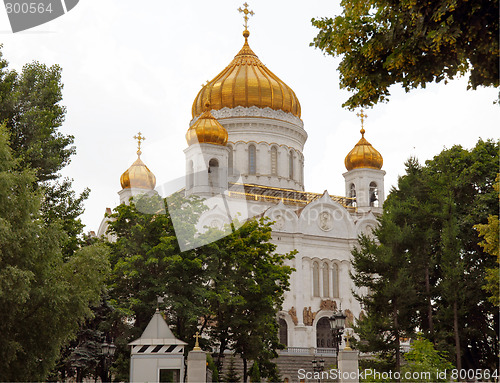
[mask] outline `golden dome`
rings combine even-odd
[[[259,59],[249,46],[248,41],[249,33],[246,29],[243,33],[245,40],[244,45],[229,65],[219,74],[202,88],[196,97],[192,107],[192,114],[193,118],[199,115],[203,112],[204,101],[208,99],[212,109],[219,110],[225,107],[232,108],[239,106],[248,107],[255,106],[261,108],[269,108],[291,113],[300,119],[301,109],[299,101],[292,89],[269,70]]]
[[[147,167],[140,158],[141,153],[141,142],[146,139],[140,131],[134,138],[138,141],[138,148],[137,153],[138,157],[136,161],[121,175],[120,180],[122,189],[133,188],[137,188],[151,190],[155,188],[156,183],[156,179],[154,175]]]
[[[228,132],[217,120],[211,113],[209,109],[210,105],[207,101],[205,104],[205,110],[199,118],[188,130],[186,134],[186,138],[188,145],[199,143],[206,143],[224,146],[227,144],[228,138]]]
[[[153,190],[156,184],[156,179],[154,175],[148,168],[140,158],[141,151],[138,151],[138,157],[136,161],[121,175],[120,180],[122,189],[135,188]]]
[[[365,130],[362,127],[361,131],[362,137],[352,150],[348,154],[345,159],[345,166],[348,171],[355,169],[362,168],[381,169],[383,164],[383,160],[382,156],[364,137]]]
[[[156,184],[156,180],[155,176],[148,168],[140,158],[141,153],[140,148],[140,141],[146,139],[142,137],[140,132],[138,137],[133,138],[137,138],[139,142],[139,149],[137,152],[138,157],[136,161],[121,175],[120,180],[122,189],[133,188],[152,190],[154,189]]]

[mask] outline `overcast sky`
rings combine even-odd
[[[4,43],[3,52],[11,67],[18,70],[26,63],[35,60],[49,65],[58,64],[63,68],[64,100],[68,112],[61,132],[74,135],[77,153],[62,174],[74,179],[74,188],[78,193],[88,186],[91,190],[83,218],[87,230],[97,230],[106,207],[114,207],[119,203],[120,176],[136,158],[136,143],[132,137],[140,130],[145,137],[142,158],[156,176],[158,186],[184,174],[185,133],[190,120],[192,103],[202,84],[216,76],[232,59],[243,44],[243,19],[237,9],[244,1],[224,0],[210,1],[124,0],[81,0],[74,9],[56,20],[24,32],[12,34],[5,11],[0,13],[0,40]],[[264,64],[294,90],[302,105],[302,118],[309,137],[305,147],[305,185],[307,191],[344,195],[344,158],[360,138],[360,123],[355,114],[340,107],[349,94],[339,89],[338,61],[309,46],[317,31],[311,24],[311,17],[332,16],[341,14],[340,1],[278,1],[248,0],[255,15],[249,20],[250,46]],[[467,77],[446,84],[433,85],[406,94],[399,86],[392,86],[390,102],[366,110],[365,137],[384,156],[386,194],[404,172],[404,162],[411,155],[423,162],[456,143],[470,149],[481,138],[498,138],[500,108],[492,103],[499,94],[494,88],[466,91]]]

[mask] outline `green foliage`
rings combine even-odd
[[[71,259],[63,261],[60,244],[66,235],[57,224],[43,221],[41,214],[42,193],[34,189],[34,172],[30,170],[20,170],[19,161],[13,158],[8,142],[8,135],[3,125],[0,129],[0,345],[0,381],[28,381],[43,380],[53,366],[61,348],[73,335],[84,318],[91,314],[89,304],[98,300],[108,271],[107,248],[101,245],[90,246],[77,251]]]
[[[63,255],[66,259],[72,256],[75,251],[83,245],[82,233],[84,226],[79,217],[83,214],[84,210],[83,203],[89,197],[90,189],[86,189],[78,197],[72,189],[72,181],[66,178],[60,181],[45,182],[42,186],[44,197],[41,208],[44,221],[47,222],[58,223],[66,235],[61,244]]]
[[[383,0],[342,0],[343,11],[341,16],[312,19],[312,24],[320,30],[311,45],[323,50],[325,54],[343,57],[339,67],[341,88],[346,88],[355,93],[342,105],[351,109],[361,106],[371,106],[381,101],[388,101],[389,87],[394,84],[401,84],[406,91],[419,87],[425,87],[427,83],[445,81],[470,71],[469,88],[475,89],[479,86],[499,86],[498,0],[441,0],[432,2],[417,0],[398,2]]]
[[[212,373],[212,382],[219,382],[219,373],[216,365],[211,355],[212,354],[207,353],[207,367]]]
[[[64,120],[66,109],[59,104],[62,99],[61,69],[57,64],[49,67],[36,61],[25,65],[20,74],[7,70],[7,63],[2,57],[0,52],[0,93],[0,121],[7,121],[7,127],[11,134],[11,146],[15,156],[19,158],[21,167],[35,169],[37,179],[42,182],[57,179],[57,173],[69,163],[71,155],[75,154],[75,149],[72,145],[74,140],[73,136],[65,136],[58,131]]]
[[[498,195],[493,188],[499,157],[498,142],[480,140],[472,150],[466,150],[458,145],[445,150],[422,166],[413,158],[408,161],[405,175],[399,178],[397,188],[393,189],[385,202],[379,228],[375,232],[376,239],[360,237],[360,247],[353,252],[354,282],[357,286],[369,288],[371,295],[359,298],[366,304],[367,316],[358,323],[358,332],[361,336],[360,349],[379,353],[379,358],[393,368],[398,366],[398,336],[411,337],[417,328],[442,351],[447,351],[450,358],[454,359],[457,368],[495,368],[498,349],[498,310],[488,300],[488,295],[482,288],[489,269],[495,268],[495,260],[486,254],[478,244],[475,224],[487,222],[489,216],[498,211]]]
[[[259,366],[258,362],[254,362],[249,372],[250,382],[255,383],[260,383],[261,381],[261,377],[260,373]]]
[[[198,318],[207,314],[203,299],[206,294],[206,278],[201,271],[204,263],[203,255],[192,250],[181,253],[177,242],[174,228],[165,202],[162,198],[145,196],[128,205],[119,205],[111,216],[109,232],[117,238],[115,242],[108,243],[111,253],[112,272],[110,291],[113,305],[134,318],[138,336],[148,323],[157,305],[159,296],[165,300],[162,306],[166,311],[168,322],[178,337],[192,343],[192,337],[196,331]],[[177,214],[182,214],[185,222],[194,221],[197,214],[204,209],[199,200],[195,199],[183,204],[181,196],[176,196],[180,208]],[[161,206],[166,214],[145,214],[139,211],[146,211],[152,206]],[[137,206],[142,206],[139,210]]]
[[[64,258],[70,257],[83,243],[81,238],[83,226],[79,217],[83,212],[83,203],[90,193],[86,188],[79,197],[71,190],[71,180],[65,179],[58,181],[60,177],[59,171],[70,162],[70,158],[76,151],[73,145],[74,136],[61,134],[60,129],[64,121],[66,109],[61,105],[62,95],[61,68],[56,65],[49,67],[36,61],[25,65],[20,73],[8,70],[8,64],[0,51],[0,121],[5,123],[10,136],[9,145],[20,167],[33,169],[35,177],[32,181],[36,187],[42,188],[44,197],[41,207],[44,221],[54,223],[58,223],[67,236],[61,240]]]
[[[484,240],[478,244],[483,248],[486,253],[496,257],[496,267],[487,269],[486,283],[482,288],[490,294],[489,301],[496,306],[500,306],[500,292],[499,288],[500,284],[500,263],[499,240],[499,219],[498,215],[490,215],[488,218],[488,223],[475,225],[474,228],[478,231],[478,235],[484,239]],[[500,192],[500,175],[498,175],[494,187],[497,194]]]
[[[377,244],[374,239],[364,236],[360,237],[360,247],[352,251],[354,272],[352,276],[354,283],[358,286],[368,287],[372,291],[370,295],[358,297],[364,305],[367,311],[366,315],[358,324],[356,331],[364,342],[358,343],[358,348],[364,352],[378,352],[380,359],[398,369],[400,364],[400,348],[401,338],[411,336],[415,321],[415,312],[411,307],[416,301],[417,292],[411,277],[409,261],[401,251],[400,244],[404,237],[404,230],[400,230],[395,224],[381,224],[381,228],[374,232],[381,238],[393,238],[395,242],[384,244],[384,239],[380,239],[381,245]]]
[[[229,383],[233,383],[240,382],[241,378],[238,374],[235,367],[234,362],[234,356],[231,356],[226,374],[222,377],[222,382]]]
[[[437,375],[437,371],[449,371],[454,368],[453,364],[448,361],[445,353],[437,351],[431,341],[422,337],[419,337],[413,341],[409,352],[403,356],[408,363],[402,366],[402,375],[411,374],[414,382],[444,382],[448,381],[447,379]],[[430,373],[430,377],[425,374],[422,373]],[[420,379],[415,379],[415,377],[420,377]]]
[[[212,281],[212,287],[208,294],[208,301],[211,308],[211,317],[216,323],[208,331],[219,347],[221,355],[229,347],[242,357],[244,363],[243,380],[247,377],[246,361],[253,360],[260,362],[262,376],[269,377],[277,375],[276,365],[271,360],[277,357],[276,350],[282,347],[279,341],[276,313],[282,306],[284,292],[289,289],[289,278],[293,269],[284,263],[293,258],[295,251],[285,255],[275,253],[276,245],[270,243],[271,235],[271,223],[263,219],[248,221],[233,233],[200,249],[208,258],[207,270]]]
[[[234,232],[227,230],[228,235],[214,242],[207,240],[221,237],[221,233],[214,229],[209,230],[199,238],[210,244],[184,252],[180,251],[170,213],[175,212],[177,221],[185,223],[184,232],[191,232],[193,242],[195,233],[188,225],[197,222],[199,216],[206,208],[198,198],[186,199],[176,194],[166,201],[157,197],[144,197],[131,201],[130,205],[119,205],[110,217],[109,233],[116,237],[116,242],[107,244],[111,251],[112,274],[110,288],[111,303],[128,318],[134,318],[134,329],[121,335],[121,339],[131,340],[140,336],[156,307],[158,296],[163,299],[162,308],[176,336],[193,345],[195,331],[206,332],[209,336],[209,344],[202,338],[202,348],[213,344],[221,349],[217,364],[219,371],[224,350],[231,349],[245,360],[259,360],[262,376],[277,376],[276,365],[270,361],[275,358],[279,344],[276,314],[283,302],[283,294],[289,287],[289,279],[292,269],[283,263],[293,257],[293,253],[283,255],[275,253],[276,246],[270,243],[271,235],[271,225],[263,219],[249,221]],[[118,348],[118,355],[125,355],[126,350]],[[159,214],[145,214],[144,211],[159,211]]]

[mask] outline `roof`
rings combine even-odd
[[[128,344],[131,345],[185,345],[188,344],[176,338],[163,318],[159,310],[157,308],[156,311],[143,333],[140,338]]]

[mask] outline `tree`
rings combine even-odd
[[[215,363],[211,355],[212,354],[207,353],[207,369],[209,369],[211,371],[212,375],[212,382],[219,382],[219,372]]]
[[[234,365],[234,356],[231,356],[226,374],[223,376],[222,380],[223,382],[232,383],[240,382],[241,377],[238,374]]]
[[[250,381],[253,383],[260,383],[261,381],[261,377],[259,367],[259,365],[257,361],[256,362],[255,361],[250,369],[249,375],[250,377]]]
[[[86,188],[78,198],[72,188],[72,181],[68,178],[61,180],[59,171],[69,164],[71,156],[76,153],[73,136],[62,134],[60,130],[65,118],[66,108],[61,105],[62,97],[62,70],[57,64],[50,67],[36,61],[25,65],[20,73],[8,70],[8,64],[0,51],[0,121],[5,123],[10,135],[9,143],[14,157],[18,159],[19,166],[35,170],[33,184],[44,190],[42,209],[44,221],[54,223],[58,221],[66,234],[66,238],[62,240],[63,256],[70,257],[82,244],[82,231],[84,226],[79,217],[83,212],[83,203],[90,191]]]
[[[195,331],[208,333],[211,344],[218,347],[220,351],[216,366],[220,372],[224,350],[231,350],[240,355],[244,363],[244,380],[247,376],[247,361],[259,360],[262,376],[276,376],[276,366],[270,361],[277,356],[276,351],[279,345],[276,315],[283,301],[283,293],[289,288],[289,277],[293,269],[283,263],[292,257],[293,253],[283,255],[275,253],[276,246],[270,243],[271,235],[270,223],[262,219],[247,222],[234,232],[227,228],[226,236],[221,238],[221,232],[212,228],[201,236],[208,245],[181,252],[176,237],[171,215],[174,210],[178,220],[187,224],[183,232],[189,231],[189,224],[197,223],[199,215],[206,209],[201,200],[174,195],[166,201],[158,197],[143,197],[127,205],[119,205],[110,217],[110,233],[117,237],[116,242],[109,244],[113,269],[110,287],[111,303],[134,321],[134,327],[130,333],[123,334],[120,338],[130,340],[140,335],[158,304],[158,296],[164,301],[160,304],[176,336],[192,345]],[[145,214],[140,211],[159,212],[154,214]],[[202,347],[209,345],[202,339]],[[127,350],[118,350],[122,355]],[[195,232],[191,232],[194,241]]]
[[[80,249],[67,261],[63,260],[60,245],[65,235],[57,223],[44,222],[41,215],[42,192],[34,187],[34,171],[20,168],[19,161],[14,158],[8,143],[8,134],[4,126],[0,126],[0,345],[0,381],[33,381],[44,380],[55,363],[62,345],[69,341],[82,321],[91,314],[89,304],[98,300],[108,269],[106,248],[101,245],[91,246]]]
[[[453,369],[454,366],[448,361],[446,353],[437,351],[431,341],[418,335],[417,339],[413,340],[411,346],[410,351],[405,354],[404,357],[407,362],[402,368],[402,372],[404,375],[411,374],[412,378],[412,382],[444,382],[449,381],[449,371]],[[438,371],[442,372],[446,371],[448,372],[447,376],[443,377],[437,374]]]
[[[427,83],[445,81],[470,71],[469,88],[475,89],[479,86],[499,86],[499,44],[498,40],[499,12],[498,0],[453,0],[396,2],[384,0],[342,0],[343,14],[334,18],[312,19],[312,24],[320,30],[311,45],[323,50],[325,54],[343,57],[339,67],[341,88],[346,88],[355,93],[342,105],[351,109],[361,106],[372,106],[380,101],[388,101],[389,87],[394,84],[401,84],[406,91],[419,87],[425,87]]]
[[[1,84],[0,89],[2,93],[0,99],[0,121],[6,121],[8,129],[11,133],[10,145],[16,157],[20,159],[20,166],[34,169],[38,182],[57,179],[58,172],[70,162],[70,158],[75,152],[74,137],[70,135],[63,135],[58,130],[64,121],[66,108],[60,105],[62,98],[61,68],[57,65],[49,67],[36,61],[25,65],[20,74],[6,69],[8,64],[2,56],[0,51],[0,80]]]
[[[139,336],[150,320],[151,316],[158,304],[158,298],[164,299],[162,307],[166,309],[169,324],[174,326],[174,331],[179,338],[191,343],[199,318],[206,314],[203,298],[206,293],[206,278],[202,272],[204,262],[202,258],[203,254],[192,251],[181,252],[177,243],[175,231],[165,200],[159,197],[143,196],[134,203],[118,205],[110,216],[109,233],[117,237],[115,242],[107,243],[111,252],[112,273],[109,292],[112,304],[135,319],[134,327],[139,331],[135,335]],[[195,223],[199,213],[204,209],[199,200],[195,198],[188,201],[178,195],[170,198],[170,203],[176,199],[185,222]],[[153,214],[145,214],[140,211],[156,211],[160,210],[165,213]]]
[[[484,239],[484,240],[478,244],[483,248],[486,253],[496,257],[497,262],[496,266],[487,270],[486,283],[482,288],[490,294],[489,301],[495,305],[500,307],[500,293],[499,289],[500,281],[500,272],[499,267],[500,263],[499,240],[499,219],[498,215],[490,215],[488,218],[488,223],[475,225],[474,228],[478,231],[478,235]],[[495,181],[497,181],[494,186],[496,192],[500,193],[500,174]]]
[[[197,330],[199,318],[207,315],[207,308],[204,299],[206,292],[207,280],[202,271],[204,261],[198,253],[192,250],[181,253],[166,200],[157,196],[151,197],[145,195],[137,198],[128,205],[122,204],[116,207],[110,217],[108,232],[117,238],[115,242],[105,242],[109,249],[112,272],[108,283],[110,303],[117,313],[110,319],[114,327],[120,327],[122,331],[115,334],[115,343],[117,347],[114,364],[121,379],[128,379],[129,350],[127,344],[141,335],[158,305],[162,308],[167,320],[176,336],[193,346],[194,342],[193,336]],[[178,206],[179,221],[186,224],[185,232],[190,230],[188,226],[196,222],[199,214],[205,209],[196,197],[187,200],[176,194],[168,199],[169,207]],[[134,324],[129,327],[123,327],[120,323],[126,322]],[[159,212],[153,215],[142,212]],[[160,305],[159,300],[164,300]]]
[[[415,159],[408,160],[405,175],[399,178],[397,188],[392,189],[384,205],[384,211],[374,239],[362,237],[358,249],[353,251],[354,281],[358,287],[367,287],[371,294],[360,298],[367,306],[367,317],[358,323],[362,341],[360,347],[387,356],[389,345],[383,336],[395,339],[394,326],[389,320],[395,317],[405,319],[407,335],[418,329],[433,342],[438,350],[447,352],[457,368],[496,368],[498,348],[498,310],[488,300],[488,296],[482,287],[489,268],[493,268],[495,260],[486,254],[477,243],[477,233],[473,226],[478,222],[485,223],[490,215],[498,211],[498,195],[493,188],[499,158],[497,142],[480,140],[473,149],[467,150],[457,146],[445,150],[421,167]],[[397,350],[393,348],[396,358],[385,358],[391,368],[397,366]],[[398,307],[391,318],[389,309],[398,303]],[[397,279],[401,275],[406,276],[407,281]]]
[[[277,349],[281,348],[278,336],[278,325],[275,313],[281,309],[285,293],[289,288],[289,278],[293,269],[285,264],[286,260],[291,260],[296,252],[281,254],[275,253],[276,245],[271,243],[271,223],[262,217],[261,219],[248,221],[236,231],[200,249],[207,254],[207,259],[212,288],[209,292],[208,299],[211,310],[209,319],[214,321],[214,325],[210,328],[209,332],[219,348],[218,364],[220,368],[224,350],[231,349],[241,356],[243,363],[243,381],[247,382],[248,372],[248,361],[253,360],[259,362],[260,372],[263,377],[277,379],[278,375],[276,365],[271,361],[277,357]]]
[[[495,260],[487,255],[477,242],[477,233],[474,228],[475,223],[486,223],[489,216],[499,211],[499,201],[494,186],[499,158],[499,147],[498,142],[479,140],[475,147],[470,150],[455,146],[442,152],[426,164],[427,174],[432,191],[430,198],[441,204],[441,209],[437,209],[434,216],[439,230],[439,240],[434,251],[440,259],[437,272],[437,294],[435,300],[438,307],[436,317],[439,323],[434,341],[454,346],[455,350],[447,349],[455,359],[457,368],[496,368],[498,359],[492,355],[498,354],[498,311],[487,299],[487,293],[482,289],[487,269],[494,267]]]
[[[356,286],[368,288],[371,294],[364,296],[357,296],[367,311],[366,316],[358,322],[355,330],[363,341],[358,344],[358,348],[364,352],[377,352],[383,366],[399,371],[401,363],[401,338],[410,337],[414,332],[416,322],[415,317],[415,311],[412,307],[416,300],[416,289],[411,278],[409,260],[401,243],[404,239],[406,230],[401,230],[389,221],[387,215],[382,218],[380,229],[376,229],[374,233],[380,241],[380,245],[372,238],[361,236],[359,247],[352,251],[353,259],[352,263],[354,271],[352,278]],[[392,237],[393,241],[387,239]]]

